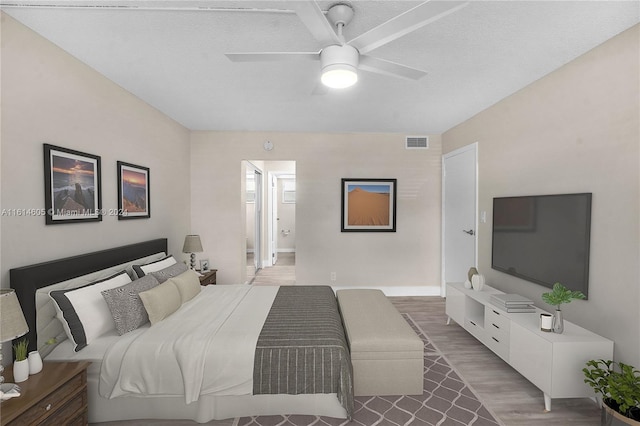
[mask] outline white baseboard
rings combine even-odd
[[[294,248],[278,248],[277,251],[279,253],[295,253],[296,251],[296,249]]]
[[[441,290],[440,286],[380,286],[360,287],[338,286],[332,286],[334,292],[343,289],[361,289],[365,288],[370,289],[380,289],[387,296],[391,297],[404,296],[441,296]]]

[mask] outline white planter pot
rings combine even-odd
[[[19,383],[24,381],[28,379],[29,373],[29,364],[27,359],[19,361],[15,361],[13,365],[13,374],[15,383]]]
[[[29,375],[30,374],[31,375],[39,373],[42,369],[43,368],[43,364],[42,359],[38,351],[33,351],[28,354]]]

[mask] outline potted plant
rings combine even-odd
[[[560,283],[556,282],[553,287],[551,292],[543,293],[542,298],[544,302],[550,305],[557,306],[553,320],[553,331],[557,333],[562,333],[564,330],[563,316],[560,306],[570,302],[574,299],[584,299],[587,297],[580,291],[572,291],[568,289]]]
[[[13,345],[15,356],[15,361],[13,365],[13,369],[14,381],[17,383],[25,381],[29,375],[29,369],[27,357],[28,353],[28,339],[23,339]]]
[[[591,386],[602,401],[602,410],[601,425],[629,425],[640,426],[640,372],[632,366],[622,363],[617,363],[611,360],[600,360],[591,360],[586,363],[587,367],[582,370],[585,376],[584,382]]]

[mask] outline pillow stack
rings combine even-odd
[[[136,280],[132,281],[127,272],[123,271],[104,279],[78,288],[52,291],[48,293],[54,302],[58,318],[61,322],[69,339],[73,342],[75,352],[79,351],[98,337],[114,329],[120,335],[130,332],[149,322],[153,325],[167,317],[179,309],[182,304],[194,298],[201,290],[199,278],[195,272],[188,269],[184,263],[178,262],[171,255],[165,258],[145,265],[133,265]]]

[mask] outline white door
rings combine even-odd
[[[277,245],[278,241],[279,229],[278,206],[279,202],[278,193],[278,178],[276,174],[272,174],[270,183],[271,187],[271,231],[271,261],[273,266],[277,263],[278,255],[278,247]]]
[[[467,277],[467,272],[470,267],[477,265],[477,142],[447,154],[443,155],[443,224],[442,285],[441,294],[445,296],[447,282],[464,282]]]

